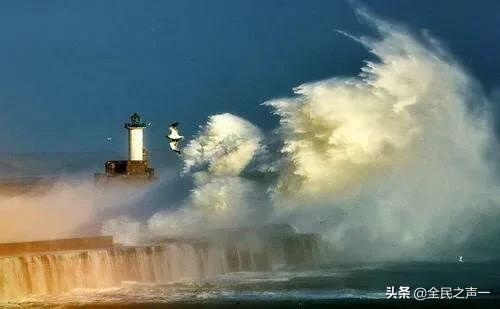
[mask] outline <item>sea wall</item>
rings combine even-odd
[[[34,253],[0,257],[0,301],[25,298],[31,295],[50,294],[55,295],[71,291],[78,288],[98,289],[118,286],[125,281],[133,281],[149,283],[166,283],[184,279],[198,279],[229,272],[270,270],[275,267],[286,265],[300,265],[316,261],[319,255],[317,239],[309,234],[296,234],[260,242],[255,240],[224,241],[204,240],[171,240],[152,245],[134,246],[118,246],[99,249]]]
[[[73,238],[37,241],[25,242],[4,243],[0,243],[0,256],[7,255],[13,255],[29,253],[52,251],[95,249],[111,247],[113,246],[113,236],[99,236],[97,237]]]
[[[211,274],[222,273],[224,269],[222,252],[213,247],[179,243],[160,246],[119,247],[78,251],[67,251],[4,257],[0,257],[0,300],[18,299],[35,294],[58,294],[70,291],[77,288],[85,288],[96,289],[117,286],[124,281],[136,281],[141,282],[164,283],[186,278],[201,278]]]

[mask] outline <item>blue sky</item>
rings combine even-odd
[[[369,34],[371,30],[358,20],[354,12],[355,4],[349,1],[280,1],[276,0],[256,1],[231,0],[193,1],[130,0],[68,1],[12,1],[0,1],[0,117],[3,127],[0,137],[0,152],[75,151],[112,150],[123,152],[126,146],[123,123],[131,113],[136,111],[154,124],[147,132],[147,142],[150,148],[166,147],[164,136],[167,124],[173,120],[180,121],[186,135],[192,135],[210,114],[225,112],[237,114],[265,129],[274,128],[277,119],[269,115],[268,108],[259,104],[269,99],[290,94],[293,87],[305,82],[341,75],[357,74],[363,60],[371,56],[358,44],[337,33],[336,29],[357,33]],[[451,52],[481,83],[487,93],[494,92],[500,84],[500,1],[399,1],[357,1],[366,5],[379,16],[395,22],[405,24],[414,31],[424,28],[441,41]],[[106,143],[106,136],[114,137],[114,143]]]

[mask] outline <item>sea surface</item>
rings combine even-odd
[[[346,306],[356,308],[362,305],[385,308],[394,306],[433,307],[455,307],[500,308],[500,262],[458,263],[390,263],[351,265],[323,265],[304,269],[288,268],[280,268],[266,272],[242,272],[219,275],[199,280],[186,280],[160,285],[135,282],[123,282],[119,287],[97,290],[76,290],[60,296],[37,296],[15,303],[3,304],[13,307],[51,308],[92,307],[106,307],[110,308],[133,307],[205,308],[236,307],[274,307],[278,308],[287,307],[297,308],[308,307],[339,307]],[[413,293],[417,287],[429,291],[433,287],[440,291],[436,299],[429,293],[424,300],[416,300]],[[441,299],[441,288],[451,288],[453,297],[463,288],[464,292],[451,299],[446,298]],[[398,297],[399,287],[408,287],[411,295],[409,299]],[[388,298],[387,289],[394,287],[397,299]],[[467,296],[467,288],[471,289],[471,295]]]

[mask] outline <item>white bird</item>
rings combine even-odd
[[[170,132],[167,136],[167,137],[170,141],[169,145],[172,150],[177,153],[180,154],[179,141],[183,139],[184,137],[180,135],[179,134],[177,127],[179,123],[177,122],[173,122],[169,127]]]
[[[458,262],[464,262],[463,257],[464,256],[458,256]]]
[[[112,141],[112,137],[108,137],[105,139],[109,142],[111,142]]]
[[[169,127],[170,132],[168,136],[167,137],[172,140],[178,140],[183,139],[183,136],[179,135],[179,133],[177,127],[179,123],[177,122],[173,122]]]

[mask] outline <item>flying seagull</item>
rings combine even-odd
[[[112,141],[112,137],[108,137],[105,139],[109,142],[111,142]]]
[[[458,256],[458,262],[464,262],[463,257],[464,256]]]
[[[179,133],[177,127],[179,123],[177,122],[173,122],[169,127],[170,132],[167,136],[167,137],[170,141],[169,145],[172,150],[177,153],[180,154],[179,141],[183,139],[183,136],[179,135]]]

